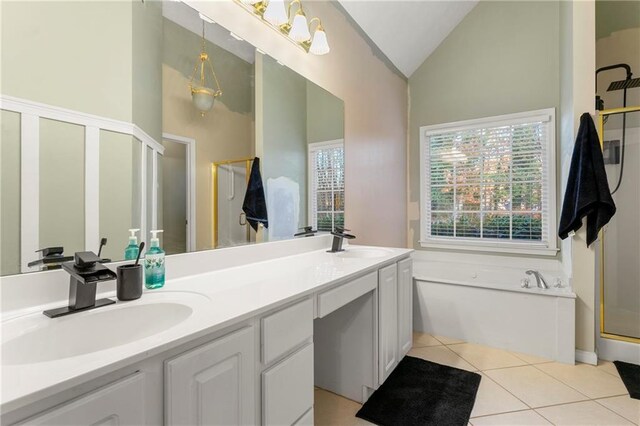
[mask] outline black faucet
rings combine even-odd
[[[62,263],[73,260],[73,256],[64,256],[64,247],[60,246],[53,247],[48,247],[35,251],[40,254],[41,257],[37,260],[29,262],[27,266],[30,268],[38,266],[42,270],[49,270],[60,269]]]
[[[294,234],[294,237],[302,236],[306,237],[310,237],[317,233],[318,231],[312,229],[312,226],[307,226],[303,228],[298,228],[303,231],[298,233]]]
[[[108,268],[101,264],[102,259],[92,252],[76,252],[74,256],[74,261],[62,263],[62,268],[70,274],[69,302],[68,306],[49,310],[43,312],[47,317],[54,318],[78,312],[109,305],[116,302],[108,298],[96,300],[96,290],[98,282],[116,279],[117,275]]]
[[[357,238],[353,235],[345,233],[350,231],[350,230],[339,226],[335,226],[335,230],[330,233],[334,236],[332,244],[332,248],[327,252],[332,253],[344,251],[342,247],[343,241],[345,239],[353,239]]]

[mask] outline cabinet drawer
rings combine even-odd
[[[374,290],[377,286],[377,272],[373,272],[369,274],[323,293],[318,296],[318,317],[322,318],[327,315],[370,291]]]
[[[265,365],[270,363],[279,357],[302,343],[313,335],[313,303],[311,298],[306,300],[272,314],[263,318],[261,322],[262,346],[262,361]]]
[[[115,419],[124,425],[141,425],[146,423],[145,415],[144,374],[139,372],[106,386],[77,399],[59,406],[45,413],[29,419],[18,424],[25,425],[66,425],[95,424],[111,424]]]
[[[263,403],[263,424],[268,425],[291,425],[299,419],[312,407],[314,402],[313,355],[313,344],[310,344],[263,373],[262,377]]]

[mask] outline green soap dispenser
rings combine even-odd
[[[138,242],[136,234],[140,229],[129,229],[130,234],[129,239],[129,243],[125,250],[125,255],[124,260],[134,260],[137,258],[139,249],[138,246]]]
[[[160,248],[159,239],[157,234],[163,232],[163,230],[151,230],[152,237],[150,241],[150,249],[146,252],[144,261],[145,271],[145,285],[147,289],[154,289],[163,287],[165,280],[165,252]]]

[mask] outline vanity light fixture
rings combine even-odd
[[[286,9],[284,4],[284,0],[269,0],[266,8],[263,14],[263,19],[275,26],[279,26],[284,24],[288,22],[288,18]]]
[[[251,12],[265,23],[272,28],[277,30],[291,41],[302,48],[309,53],[316,55],[323,55],[329,53],[330,49],[327,39],[327,36],[319,18],[315,17],[308,22],[301,0],[234,0],[240,5]],[[296,11],[292,17],[292,9]],[[297,5],[297,10],[293,8]]]
[[[315,55],[323,55],[329,53],[330,49],[328,43],[326,34],[319,18],[313,18],[310,24],[312,24],[314,20],[317,20],[317,25],[312,39],[309,43],[308,51]]]
[[[206,51],[205,26],[205,22],[203,19],[202,26],[202,42],[201,51],[194,67],[194,70],[191,76],[189,86],[194,106],[200,111],[202,116],[213,107],[214,99],[222,95],[222,91],[209,56]],[[215,88],[207,86],[207,77],[206,79],[207,70],[209,70],[215,84]],[[199,72],[199,79],[194,85],[194,80],[197,72]]]

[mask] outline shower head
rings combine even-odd
[[[640,87],[640,78],[628,78],[628,79],[617,81],[611,82],[607,90],[608,91],[614,91]]]

